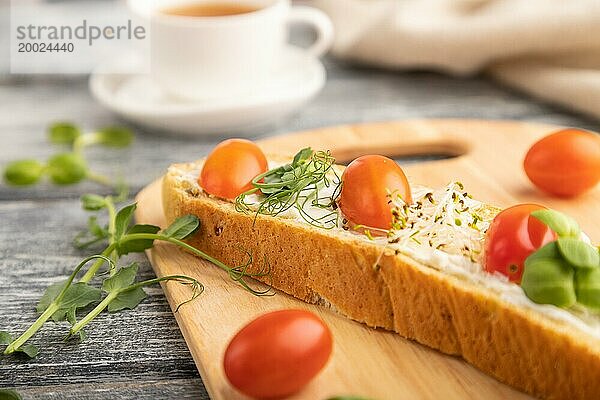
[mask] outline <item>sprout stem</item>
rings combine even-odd
[[[103,175],[95,173],[91,171],[88,171],[86,177],[90,180],[101,184],[107,186],[114,186],[110,179],[110,178],[107,177]]]

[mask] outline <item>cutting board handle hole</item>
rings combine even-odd
[[[430,142],[405,144],[407,143],[399,143],[393,146],[381,147],[371,145],[355,148],[337,148],[332,151],[333,155],[336,159],[336,163],[346,165],[357,157],[368,154],[381,154],[393,159],[400,164],[451,159],[462,156],[470,152],[470,144],[459,141],[447,141],[437,142],[434,141]]]
[[[397,163],[401,165],[414,164],[414,163],[435,161],[451,159],[457,157],[457,156],[449,154],[414,154],[416,155],[400,156],[390,157]]]

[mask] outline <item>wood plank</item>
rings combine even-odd
[[[243,398],[226,383],[221,365],[223,351],[232,334],[254,317],[270,310],[285,308],[301,308],[313,310],[324,319],[333,331],[335,346],[333,358],[319,377],[294,398],[320,398],[348,393],[382,399],[398,397],[437,399],[482,398],[491,399],[528,397],[485,375],[457,358],[447,356],[402,338],[394,333],[371,329],[322,308],[306,304],[281,293],[272,298],[255,298],[231,283],[225,274],[206,263],[167,244],[160,244],[148,253],[157,275],[185,273],[195,276],[206,285],[206,291],[199,300],[181,309],[176,317],[210,395],[217,400]],[[293,153],[307,144],[320,149],[328,148],[343,161],[361,154],[376,152],[393,156],[418,153],[451,153],[459,157],[408,166],[406,170],[411,181],[438,187],[456,179],[462,180],[475,197],[502,206],[525,201],[545,204],[574,215],[594,240],[600,238],[600,215],[590,216],[590,211],[600,199],[600,188],[572,201],[552,199],[532,189],[521,169],[521,160],[530,144],[556,127],[524,123],[456,120],[424,121],[426,120],[332,127],[276,137],[262,141],[261,146],[267,151]],[[160,182],[155,182],[139,194],[138,221],[157,224],[164,224],[160,200]],[[184,287],[168,284],[164,288],[172,308],[189,295]]]

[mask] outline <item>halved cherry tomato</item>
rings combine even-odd
[[[578,195],[595,186],[600,180],[600,136],[586,131],[575,129],[565,129],[544,137],[533,145],[528,152],[524,161],[524,169],[530,180],[540,189],[550,194],[562,197],[570,197]]]
[[[258,175],[267,171],[268,165],[267,160],[261,149],[255,144],[250,141],[242,139],[230,139],[222,142],[214,148],[205,161],[198,180],[199,185],[208,193],[226,199],[233,199],[242,193],[252,188],[251,181]]]
[[[524,261],[530,254],[546,244],[555,240],[558,236],[549,227],[531,215],[531,212],[546,208],[535,204],[522,204],[505,209],[494,218],[486,234],[484,253],[484,269],[490,273],[497,272],[506,275],[511,282],[520,283],[524,268]]]
[[[330,356],[332,349],[332,336],[330,330],[321,319],[311,312],[300,310],[281,310],[262,315],[248,324],[235,335],[225,351],[224,360],[225,373],[231,384],[241,392],[251,397],[263,399],[273,399],[285,397],[295,393],[303,387],[324,367]]]
[[[342,188],[338,204],[345,217],[352,223],[380,229],[390,229],[392,222],[392,207],[390,193],[398,195],[408,204],[412,203],[412,197],[408,181],[403,171],[392,159],[379,155],[365,155],[356,159],[349,164],[342,175]]]

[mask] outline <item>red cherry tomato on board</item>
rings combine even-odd
[[[242,193],[252,188],[252,180],[258,175],[267,171],[268,167],[267,159],[260,148],[255,144],[250,141],[242,139],[230,139],[222,142],[216,146],[206,159],[203,165],[198,181],[199,185],[208,193],[226,199],[233,199]]]
[[[321,319],[311,312],[300,310],[280,310],[260,316],[241,329],[233,338],[225,351],[224,360],[225,373],[231,384],[244,394],[258,399],[273,399],[286,397],[297,392],[309,382],[324,366],[328,360],[332,351],[332,336],[330,330]]]
[[[354,160],[347,166],[342,176],[342,188],[338,204],[345,217],[350,221],[355,224],[382,229],[390,229],[392,222],[392,208],[389,193],[397,194],[407,203],[412,203],[412,196],[408,181],[403,171],[392,159],[379,155],[365,155]]]
[[[546,136],[534,144],[527,153],[524,162],[524,169],[530,180],[539,188],[547,193],[561,197],[569,197],[576,196],[595,186],[600,180],[600,136],[593,133],[576,129],[565,129]]]
[[[524,261],[529,255],[541,247],[557,238],[556,234],[546,225],[531,215],[531,212],[546,208],[535,204],[522,204],[505,209],[495,217],[486,233],[484,256],[484,269],[490,273],[498,272],[508,277],[511,282],[520,283],[524,268]]]

